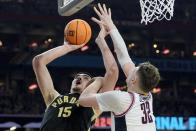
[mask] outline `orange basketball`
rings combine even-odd
[[[85,43],[86,43],[90,40],[91,36],[91,28],[89,24],[85,21],[80,19],[76,19],[71,21],[66,25],[65,30],[65,39],[71,44],[75,45],[79,45]]]

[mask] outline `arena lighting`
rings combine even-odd
[[[6,85],[5,84],[5,83],[1,81],[0,82],[0,86]]]
[[[169,54],[170,52],[170,50],[168,49],[166,49],[161,52],[164,54]]]
[[[194,51],[193,54],[193,56],[196,56],[196,51]]]
[[[88,45],[86,45],[82,47],[81,50],[81,51],[85,51],[89,48]]]
[[[156,54],[159,54],[160,52],[160,50],[156,50]]]
[[[196,87],[194,90],[194,93],[196,93]]]
[[[49,37],[48,42],[51,43],[52,41],[51,37],[50,39]]]
[[[133,43],[129,44],[128,47],[129,49],[135,46],[135,44]]]
[[[48,41],[46,40],[43,42],[46,44],[48,44]]]
[[[0,47],[3,46],[3,43],[0,39]]]
[[[16,126],[14,126],[10,128],[10,131],[12,131],[16,130]]]
[[[152,93],[157,93],[161,91],[161,88],[154,88],[152,91]]]
[[[36,42],[31,42],[33,43],[29,44],[29,47],[37,47],[38,45],[38,43]]]
[[[154,44],[153,47],[156,48],[157,48],[157,44]]]
[[[30,89],[28,90],[33,90],[37,88],[39,86],[36,84],[31,84],[28,88]]]
[[[133,43],[131,43],[131,46],[134,47],[136,45]]]

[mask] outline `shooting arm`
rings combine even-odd
[[[53,82],[50,75],[48,70],[46,66],[48,64],[54,60],[55,59],[66,54],[72,50],[64,45],[62,45],[47,51],[41,54],[34,57],[33,62],[33,67],[36,77],[38,84],[44,99],[45,103],[47,106],[52,102],[54,98],[58,96],[59,94],[54,88]]]

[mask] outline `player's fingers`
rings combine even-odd
[[[107,15],[108,13],[108,12],[105,4],[103,4],[104,11]]]
[[[111,19],[111,9],[109,7],[108,12],[108,13]]]
[[[64,43],[67,44],[68,42],[66,38],[64,38]]]
[[[96,7],[94,7],[94,9],[95,13],[99,16],[100,19],[102,17],[101,13],[98,11]]]
[[[100,29],[104,30],[104,28],[103,24],[99,24],[100,28]]]
[[[100,25],[104,24],[99,20],[94,17],[93,17],[90,19],[99,25]]]
[[[79,45],[79,48],[83,47],[86,43],[82,43],[84,44]]]
[[[106,14],[105,13],[100,3],[98,3],[99,10],[100,10],[102,14]]]
[[[78,49],[84,46],[86,43],[82,43],[84,44],[76,45],[71,45],[74,50]]]

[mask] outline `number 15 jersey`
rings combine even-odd
[[[80,94],[74,93],[73,94],[69,94],[63,95],[58,96],[50,105],[46,110],[45,114],[44,115],[40,129],[40,131],[86,131],[90,130],[91,125],[95,123],[96,117],[95,113],[92,108],[88,107],[83,107],[79,106],[78,101]]]
[[[155,120],[153,113],[152,100],[152,96],[149,92],[147,96],[145,96],[134,92],[114,91],[109,91],[111,92],[107,92],[100,94],[98,94],[96,98],[99,106],[102,111],[111,111],[112,117],[111,121],[112,123],[112,131],[156,131]]]

